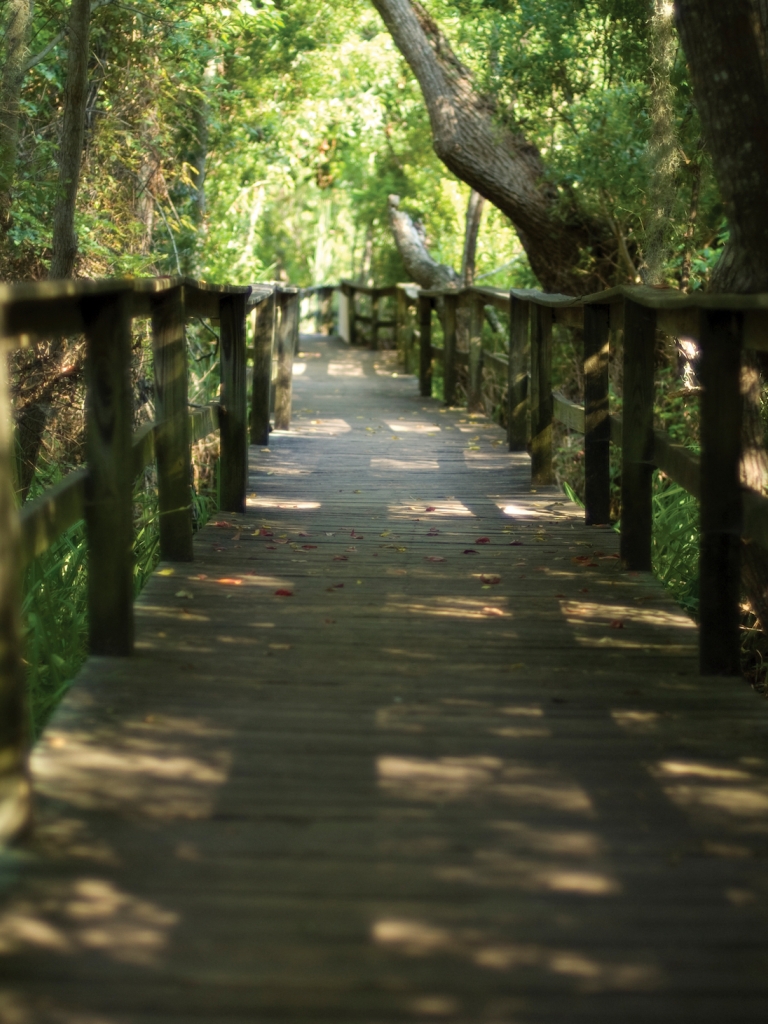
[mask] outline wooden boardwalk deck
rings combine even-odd
[[[614,532],[587,528],[556,492],[529,492],[527,458],[507,454],[499,428],[417,397],[414,380],[394,377],[385,357],[314,339],[295,382],[296,427],[253,455],[248,514],[221,517],[198,535],[194,566],[161,566],[139,600],[137,657],[90,661],[33,755],[39,822],[33,841],[3,861],[4,901],[0,923],[0,1020],[5,1024],[250,1024],[260,1022],[518,1024],[763,1023],[768,1015],[768,707],[743,684],[696,676],[694,628],[648,577],[620,572]]]

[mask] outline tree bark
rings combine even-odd
[[[474,283],[476,250],[485,199],[474,189],[470,193],[466,214],[464,248],[463,252],[461,277],[464,286],[470,286]]]
[[[388,198],[389,221],[395,242],[409,277],[423,288],[430,289],[439,289],[460,286],[461,280],[452,267],[444,264],[438,264],[429,253],[423,240],[410,216],[399,208],[399,197],[391,194]]]
[[[514,128],[501,123],[492,100],[477,93],[469,70],[457,59],[439,28],[420,4],[411,0],[372,0],[376,8],[419,83],[430,118],[435,152],[448,169],[506,214],[514,224],[533,270],[546,290],[581,295],[613,283],[616,265],[616,241],[607,224],[584,214],[573,196],[564,215],[561,193],[547,177],[546,168],[537,147]],[[590,271],[579,269],[585,254],[590,253]]]
[[[49,275],[53,279],[72,277],[77,252],[77,240],[74,224],[76,204],[82,160],[88,92],[88,63],[91,9],[90,0],[72,0],[68,28],[69,43],[62,132],[59,153],[59,190],[54,214],[53,251]]]
[[[10,0],[4,26],[5,32],[2,77],[0,81],[0,239],[4,239],[11,224],[12,189],[18,149],[20,97],[26,68],[27,52],[31,31],[33,8],[33,0]]]

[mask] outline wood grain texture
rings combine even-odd
[[[610,307],[603,305],[588,305],[583,308],[584,346],[583,354],[584,368],[585,434],[585,518],[589,525],[610,523],[610,465],[609,381],[608,377],[610,325]]]
[[[133,535],[132,512],[133,468],[131,436],[133,405],[129,375],[131,338],[128,294],[114,297],[83,299],[82,306],[87,345],[86,374],[86,449],[88,469],[85,509],[89,557],[88,587],[89,645],[92,654],[127,656],[133,651]]]
[[[530,489],[530,459],[507,452],[504,432],[485,418],[444,410],[382,354],[304,338],[307,371],[295,379],[297,412],[290,432],[273,434],[269,453],[252,450],[246,514],[221,514],[196,537],[194,566],[162,566],[138,601],[136,657],[90,661],[33,754],[39,825],[25,856],[8,863],[0,919],[0,1018],[37,1024],[261,1024],[407,1024],[433,1019],[455,1024],[763,1024],[768,993],[768,777],[765,703],[744,685],[697,677],[696,629],[648,574],[621,572],[615,532],[588,526],[555,488]]]
[[[277,318],[275,356],[277,363],[277,375],[275,391],[275,415],[274,419],[275,429],[286,430],[290,427],[292,412],[292,367],[298,344],[299,296],[280,291],[277,296],[279,314]],[[354,316],[350,312],[350,331],[353,332]]]
[[[164,294],[155,300],[152,319],[155,417],[154,444],[157,467],[160,545],[161,559],[168,561],[192,561],[192,546],[191,465],[188,396],[187,349],[185,327],[185,306],[183,292],[180,287]]]
[[[653,443],[653,408],[654,392],[653,363],[656,329],[655,310],[627,300],[624,306],[623,411],[622,473],[621,478],[621,558],[625,569],[648,571],[651,567]]]
[[[469,303],[469,324],[468,373],[467,407],[470,412],[484,411],[482,388],[483,352],[482,343],[482,331],[484,319],[484,307],[483,300],[470,292]]]
[[[444,302],[444,320],[443,324],[444,344],[444,401],[447,406],[453,406],[456,400],[457,368],[456,361],[457,339],[457,324],[458,296],[446,295]]]
[[[220,358],[221,390],[220,433],[221,449],[219,469],[219,499],[221,508],[226,511],[244,511],[247,470],[247,420],[245,320],[246,296],[235,295],[222,297],[220,301]],[[298,305],[298,296],[292,295],[294,307]]]
[[[420,394],[424,397],[430,397],[432,389],[432,345],[431,341],[432,335],[431,325],[432,317],[432,299],[428,296],[420,294],[418,301],[419,347],[419,382]]]
[[[252,344],[253,372],[251,398],[250,441],[251,445],[263,446],[269,443],[270,412],[270,394],[272,370],[272,355],[274,343],[276,299],[274,294],[252,309],[250,325]]]
[[[528,396],[528,377],[530,366],[530,304],[511,295],[510,300],[510,339],[508,373],[508,447],[511,452],[527,452],[530,441],[530,410]]]
[[[552,458],[553,435],[552,431],[553,411],[552,386],[552,307],[541,305],[532,307],[531,349],[531,440],[532,480],[534,484],[549,485],[554,481]]]

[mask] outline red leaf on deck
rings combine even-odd
[[[602,560],[618,560],[620,556],[617,554],[601,555],[597,556]]]
[[[584,588],[580,588],[579,592],[584,594],[589,593],[589,589],[585,587]]]
[[[481,537],[477,539],[476,539],[475,543],[480,544],[487,544],[491,543],[491,542],[490,538],[486,537]]]
[[[571,560],[574,564],[579,565],[586,567],[597,567],[597,562],[592,561],[592,557],[587,555],[573,557]]]
[[[435,506],[427,506],[425,509],[426,512],[433,512],[437,511],[437,510]]]
[[[478,552],[472,549],[464,549],[463,554],[475,555],[479,553]]]
[[[284,597],[292,597],[294,592],[284,589],[279,589],[275,591],[275,596]]]
[[[333,561],[347,561],[348,557],[345,555],[335,555],[337,556],[333,556]]]
[[[430,536],[434,536],[438,535],[440,531],[436,528],[434,527],[428,531],[427,535]]]
[[[213,550],[217,552],[222,552],[226,550],[224,547],[217,545],[213,544],[215,545],[212,545]]]
[[[564,599],[566,596],[567,595],[560,593],[558,593],[553,596],[558,599]]]
[[[523,542],[518,540],[510,542],[510,546],[523,546]]]
[[[305,544],[301,546],[303,550],[313,550],[317,548],[317,545],[309,544]]]
[[[446,558],[439,556],[426,556],[425,560],[432,562],[444,562]]]
[[[625,628],[623,620],[613,620],[610,624],[610,628],[615,629],[621,629]]]
[[[214,521],[208,524],[209,526],[216,528],[231,528],[236,524],[225,521]]]
[[[267,537],[271,537],[274,535],[272,530],[265,528],[261,528],[259,532],[261,536]]]
[[[266,551],[267,550],[273,551],[276,550],[276,546],[274,545],[267,545],[266,547]]]

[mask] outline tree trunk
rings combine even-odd
[[[372,0],[386,26],[419,82],[430,118],[435,152],[450,170],[508,216],[515,227],[533,269],[545,290],[575,294],[587,293],[613,283],[616,264],[616,240],[608,225],[581,212],[574,196],[566,214],[561,213],[562,199],[556,187],[547,179],[546,168],[537,147],[517,131],[500,123],[492,100],[477,93],[469,70],[458,61],[441,31],[421,5],[410,0]],[[591,271],[578,269],[587,250],[591,257]]]
[[[690,69],[696,104],[729,220],[730,238],[714,271],[710,287],[711,291],[753,292],[768,291],[768,204],[765,197],[765,183],[768,179],[768,62],[765,55],[768,24],[768,0],[678,0],[676,10],[677,26]],[[762,493],[768,482],[768,456],[765,449],[765,428],[761,412],[767,367],[761,353],[745,353],[742,387],[744,399],[743,483]],[[768,630],[768,553],[754,543],[744,545],[743,579],[748,599],[764,630]]]
[[[82,159],[88,91],[88,63],[91,8],[89,0],[72,0],[68,28],[68,49],[67,76],[64,95],[64,110],[61,140],[59,151],[59,190],[54,214],[53,251],[49,276],[53,279],[72,277],[77,251],[77,239],[74,226],[75,212]]]
[[[451,266],[437,263],[429,253],[423,240],[410,216],[399,208],[399,196],[392,195],[388,196],[389,221],[395,242],[410,279],[426,289],[440,289],[459,286],[461,282],[459,276]]]
[[[0,81],[0,239],[4,239],[11,224],[12,190],[18,148],[20,95],[26,69],[27,49],[31,31],[33,8],[33,0],[10,0],[4,26],[5,32],[2,77]]]
[[[464,248],[463,252],[461,277],[464,286],[470,286],[474,283],[475,275],[475,263],[477,244],[485,199],[473,189],[470,193],[466,214]]]

